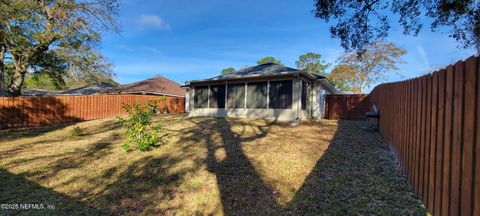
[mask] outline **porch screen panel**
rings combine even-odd
[[[301,109],[304,110],[306,109],[307,105],[307,84],[306,82],[302,80],[302,84],[301,101]]]
[[[209,107],[212,108],[225,108],[225,85],[211,85],[210,88],[210,92]]]
[[[245,106],[245,83],[237,83],[233,84],[228,84],[227,89],[227,104],[228,108],[244,108]]]
[[[247,108],[262,109],[266,109],[267,107],[267,82],[255,82],[253,83],[247,83]]]
[[[292,89],[293,85],[292,80],[286,80],[284,81],[271,81],[270,83],[269,96],[269,108],[276,109],[291,109],[292,107]]]
[[[208,86],[195,86],[194,99],[194,107],[197,108],[208,108]]]

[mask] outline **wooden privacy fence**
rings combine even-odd
[[[0,128],[49,125],[57,123],[65,123],[78,121],[112,117],[119,115],[126,114],[122,107],[123,104],[133,104],[136,102],[143,104],[148,101],[158,99],[160,96],[140,95],[97,95],[93,96],[64,96],[42,97],[18,97],[14,98],[4,97],[0,97]],[[167,97],[165,101],[158,103],[159,112],[177,113],[181,113],[185,112],[185,98]]]
[[[393,150],[415,192],[423,201],[429,211],[434,215],[480,215],[480,113],[479,57],[471,57],[464,61],[458,62],[434,73],[417,78],[399,82],[379,85],[369,95],[370,102],[377,105],[380,109],[380,131]]]
[[[325,117],[329,119],[355,119],[364,118],[367,111],[369,111],[369,99],[367,94],[334,94],[326,96],[326,104]]]

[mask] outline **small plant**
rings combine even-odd
[[[127,118],[117,117],[118,120],[122,125],[125,129],[124,135],[126,139],[124,145],[123,143],[121,147],[128,152],[135,150],[142,151],[146,151],[150,150],[161,141],[158,135],[162,128],[159,125],[155,126],[151,126],[151,118],[152,114],[156,113],[157,107],[157,103],[161,101],[166,99],[163,96],[156,100],[147,102],[144,106],[139,105],[141,104],[136,103],[132,105],[124,104],[123,108],[129,115]]]
[[[84,133],[83,129],[78,126],[74,126],[70,131],[70,134],[73,136],[79,136],[83,135],[83,131]]]

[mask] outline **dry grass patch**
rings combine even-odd
[[[159,115],[154,118],[156,122],[165,126],[166,145],[146,153],[133,152],[128,154],[121,149],[121,127],[112,119],[90,121],[62,127],[0,131],[0,203],[42,203],[56,205],[56,210],[45,210],[44,213],[67,214],[122,214],[126,215],[149,214],[183,215],[200,214],[335,214],[424,214],[424,209],[412,193],[405,179],[396,168],[387,147],[376,133],[360,131],[359,122],[345,121],[328,121],[308,122],[296,127],[259,120],[213,118],[187,118],[183,115]],[[82,128],[82,136],[72,136],[70,132],[74,126]],[[10,212],[0,210],[4,213],[38,214],[38,210]]]

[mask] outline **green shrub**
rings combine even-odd
[[[121,147],[128,152],[135,150],[142,151],[146,151],[150,150],[154,147],[160,142],[159,133],[161,130],[161,126],[151,126],[151,116],[156,112],[157,108],[157,103],[162,100],[165,100],[165,97],[161,97],[154,101],[150,101],[146,103],[143,107],[140,104],[136,103],[132,105],[124,104],[123,108],[129,115],[127,118],[117,117],[118,120],[122,125],[125,130],[124,134],[125,142]]]
[[[83,131],[84,133],[83,129],[78,126],[74,126],[70,131],[70,134],[73,136],[79,136],[83,135]]]

